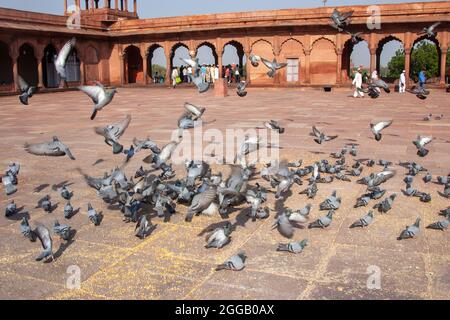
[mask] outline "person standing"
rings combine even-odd
[[[362,76],[361,72],[362,70],[362,66],[358,67],[355,73],[353,82],[351,84],[355,86],[355,90],[353,96],[355,98],[360,97],[364,97],[364,94],[362,90]]]
[[[193,74],[192,73],[192,67],[190,66],[189,65],[187,69],[188,83],[191,83]]]
[[[400,75],[399,84],[399,93],[405,93],[406,87],[406,80],[405,71],[404,69]]]
[[[217,64],[214,68],[215,73],[214,74],[214,81],[220,80],[219,79],[219,67]]]
[[[205,82],[206,82],[206,66],[203,64],[201,68],[201,73],[202,81]]]
[[[188,78],[187,73],[188,73],[187,68],[183,68],[183,82],[187,83],[188,82]]]
[[[235,74],[235,79],[236,83],[239,83],[240,81],[240,76],[239,65],[236,65]]]
[[[225,71],[225,77],[228,84],[230,83],[230,68],[227,67]]]
[[[426,76],[425,71],[426,73],[425,67],[423,67],[421,71],[419,73],[418,77],[419,82],[419,86],[420,90],[425,90]]]
[[[179,75],[178,71],[176,67],[173,67],[171,76],[172,80],[172,84],[173,88],[175,88],[177,84],[177,79],[179,76]]]

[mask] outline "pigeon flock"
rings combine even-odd
[[[305,165],[301,161],[274,160],[265,164],[258,173],[256,163],[247,162],[248,156],[262,147],[259,137],[247,136],[237,152],[234,163],[220,165],[231,169],[229,176],[224,178],[222,171],[214,172],[210,164],[200,160],[186,160],[184,174],[176,174],[171,161],[172,155],[183,139],[183,131],[196,127],[201,121],[207,109],[185,102],[183,112],[176,124],[179,137],[160,147],[149,137],[141,139],[133,138],[133,144],[126,150],[119,140],[132,122],[130,114],[114,124],[94,127],[95,134],[102,136],[106,144],[112,148],[112,157],[123,156],[123,164],[100,177],[92,177],[78,169],[87,186],[94,190],[99,198],[110,205],[115,205],[120,208],[125,223],[135,223],[134,235],[140,239],[148,238],[158,226],[151,219],[161,219],[165,222],[180,211],[177,207],[181,204],[188,209],[184,221],[189,223],[199,215],[206,215],[214,219],[228,220],[236,207],[246,207],[253,222],[269,218],[275,210],[273,229],[290,241],[274,247],[274,251],[298,254],[307,249],[310,239],[294,239],[295,229],[304,227],[324,229],[332,228],[334,218],[342,204],[342,197],[335,189],[316,209],[309,203],[300,208],[285,208],[281,213],[267,205],[269,193],[274,194],[276,201],[285,201],[293,191],[295,185],[304,186],[298,193],[306,199],[315,199],[321,184],[341,182],[362,184],[367,187],[366,192],[356,199],[354,207],[371,207],[365,215],[351,224],[349,228],[366,228],[370,233],[370,225],[379,214],[387,214],[396,204],[397,193],[388,194],[384,187],[398,172],[388,160],[356,159],[358,153],[357,144],[347,145],[329,156],[334,160],[324,159]],[[62,211],[65,224],[55,218],[51,229],[39,223],[33,228],[26,216],[20,222],[20,232],[33,243],[39,238],[43,250],[35,260],[54,261],[52,232],[67,242],[72,240],[77,232],[68,224],[75,211],[71,202],[74,192],[65,184],[56,187],[65,203]],[[417,175],[425,173],[422,179],[426,183],[433,181],[444,187],[439,197],[450,199],[450,175],[434,177],[427,169],[415,162],[398,163],[405,171],[405,187],[401,192],[408,197],[415,197],[426,203],[431,201],[431,194],[414,188],[414,180]],[[25,150],[32,155],[51,157],[66,157],[76,161],[68,146],[54,136],[51,141],[24,145]],[[83,86],[78,88],[90,97],[94,104],[91,120],[112,101],[117,90],[113,88],[109,89],[98,83],[94,86]],[[227,220],[225,224],[210,231],[206,238],[205,249],[226,247],[232,240],[233,225]],[[19,163],[10,163],[1,179],[7,196],[13,195],[18,189],[20,167]],[[243,270],[248,257],[245,252],[237,252],[215,270]],[[76,41],[72,38],[63,48],[55,61],[55,67],[61,79],[65,79],[64,67],[68,56]],[[395,125],[391,119],[367,124],[376,142],[382,144],[382,132]],[[261,62],[270,70],[266,74],[270,77],[287,65],[253,55],[248,58],[254,67]],[[101,225],[106,215],[96,210],[89,201],[80,207],[86,208],[86,216],[95,228]],[[430,156],[427,147],[435,138],[427,136],[418,136],[413,142],[419,157]],[[421,230],[421,218],[417,217],[415,223],[399,231],[399,240],[417,237]],[[446,231],[450,224],[450,206],[440,212],[443,218],[429,224],[426,228]],[[345,30],[352,12],[340,14],[336,9],[332,16],[333,24],[339,31]],[[328,135],[313,125],[311,135],[314,142],[321,144],[337,139],[339,135]],[[141,152],[148,152],[133,176],[127,178],[124,168],[134,162],[134,155]],[[49,214],[57,215],[50,195],[46,195],[35,205]],[[28,87],[21,79],[19,101],[27,105],[36,88]],[[263,122],[264,127],[282,135],[286,130],[279,121],[272,120]],[[5,215],[8,219],[20,212],[13,198],[5,208]],[[377,172],[363,177],[363,172],[376,165],[382,168]],[[237,87],[237,94],[242,97],[246,96],[244,81]],[[185,60],[194,68],[199,68],[198,60]],[[199,82],[197,86],[200,93],[207,90]],[[422,120],[431,121],[431,114]],[[426,33],[433,33],[435,25]],[[378,88],[384,85],[374,83]],[[443,119],[441,114],[436,120]]]

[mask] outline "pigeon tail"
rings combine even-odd
[[[94,108],[94,109],[90,118],[92,120],[94,120],[97,114],[98,110]]]

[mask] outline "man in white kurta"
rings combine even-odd
[[[355,87],[354,95],[353,93],[354,98],[360,97],[364,97],[364,94],[362,90],[362,80],[361,67],[359,67],[356,72],[352,83]]]
[[[405,70],[403,70],[400,76],[399,83],[399,93],[404,93],[406,89],[406,81]]]

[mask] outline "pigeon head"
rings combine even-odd
[[[245,263],[245,261],[247,257],[246,253],[243,251],[242,251],[237,254]]]
[[[417,151],[417,155],[421,157],[425,157],[429,152],[430,151],[424,148],[422,148]]]

